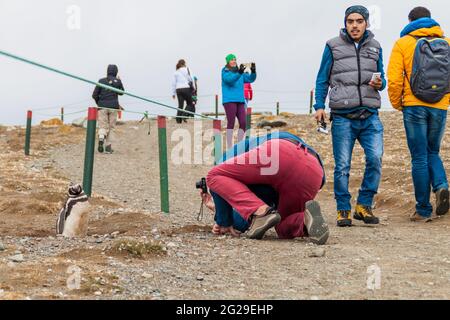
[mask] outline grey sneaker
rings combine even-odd
[[[449,197],[450,195],[448,190],[446,189],[441,189],[436,192],[436,215],[441,216],[446,215],[449,211],[450,207],[449,206]]]
[[[304,222],[305,226],[307,230],[308,236],[311,242],[317,245],[325,245],[329,237],[329,229],[327,224],[321,212],[320,204],[316,201],[310,201],[306,203],[306,208]]]
[[[275,210],[271,208],[269,208],[264,216],[254,216],[252,220],[251,225],[248,232],[248,238],[257,240],[261,240],[264,236],[267,231],[277,225],[281,222],[281,217],[279,213]]]

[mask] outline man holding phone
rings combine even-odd
[[[330,100],[331,118],[333,122],[332,128],[333,148],[335,162],[334,185],[335,196],[337,203],[337,226],[342,227],[352,227],[351,206],[351,195],[349,191],[349,182],[352,154],[357,139],[366,153],[366,169],[353,217],[367,224],[379,224],[379,219],[372,213],[373,197],[377,194],[381,178],[382,157],[384,152],[383,145],[383,126],[378,115],[378,111],[381,106],[381,97],[379,92],[385,89],[386,85],[381,46],[374,38],[374,34],[368,30],[369,24],[369,10],[362,6],[352,6],[345,11],[345,28],[341,30],[339,37],[327,41],[316,83],[316,101],[315,108],[317,121],[322,122],[326,121],[325,103],[328,93]]]

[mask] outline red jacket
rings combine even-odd
[[[253,91],[252,87],[250,83],[245,83],[244,86],[244,93],[245,99],[251,101],[253,98]]]

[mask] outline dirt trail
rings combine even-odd
[[[399,113],[384,113],[382,117],[385,125],[385,151],[383,181],[376,203],[376,213],[382,220],[381,226],[369,227],[359,224],[350,229],[338,229],[335,225],[335,205],[333,197],[333,163],[330,137],[316,134],[314,122],[308,116],[283,117],[289,124],[288,129],[298,134],[317,149],[326,163],[328,182],[319,198],[331,230],[331,237],[323,257],[312,257],[318,249],[303,240],[279,241],[271,231],[265,240],[260,242],[225,237],[217,238],[210,234],[211,216],[207,215],[202,223],[196,220],[200,204],[194,183],[206,174],[210,165],[175,165],[170,162],[170,184],[171,216],[159,214],[159,171],[156,123],[152,122],[149,136],[148,125],[131,122],[118,127],[116,151],[113,155],[95,155],[94,211],[91,217],[89,237],[81,240],[64,240],[54,237],[54,221],[68,181],[80,182],[82,175],[84,144],[84,131],[80,129],[69,130],[33,128],[33,155],[26,160],[21,153],[23,130],[0,128],[0,192],[0,240],[7,249],[0,252],[0,299],[46,298],[190,299],[450,299],[450,218],[446,217],[430,224],[411,224],[407,218],[414,206],[410,172],[410,160]],[[364,160],[359,146],[354,155],[351,183],[352,192],[355,198],[363,174]],[[72,291],[67,288],[68,270],[72,266],[80,267],[82,276],[80,289]],[[377,265],[381,271],[381,289],[373,291],[367,289],[368,269]],[[130,244],[136,241],[146,244],[144,252],[116,251],[118,244]],[[172,119],[169,123],[168,136],[170,140],[175,129],[183,128],[192,133],[194,124],[178,126]],[[450,141],[444,141],[443,157],[448,169],[450,153]],[[11,262],[11,256],[23,254],[23,262]],[[169,156],[177,142],[171,142]]]

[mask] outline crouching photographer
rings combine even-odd
[[[214,213],[214,218],[215,224],[212,231],[214,235],[225,235],[229,234],[235,237],[240,237],[240,235],[248,230],[250,225],[229,203],[216,193],[208,190],[205,177],[196,184],[196,188],[201,190],[200,195],[202,199],[202,207],[203,205]],[[278,195],[272,187],[263,185],[253,185],[248,188],[260,199],[270,207],[277,208],[278,204]]]
[[[242,218],[246,224],[247,238],[261,240],[270,228],[275,228],[279,239],[290,239],[308,237],[311,242],[321,245],[327,242],[329,235],[328,226],[323,217],[319,203],[313,200],[325,183],[325,172],[319,155],[299,137],[286,132],[280,132],[245,140],[235,146],[226,153],[222,163],[210,170],[206,179],[202,179],[202,199],[211,209],[215,209],[216,215],[216,231],[234,234]],[[265,169],[272,168],[273,164],[278,169],[268,174]],[[256,191],[255,187],[272,188]],[[267,156],[273,158],[267,164]],[[211,197],[207,196],[209,186]],[[231,220],[220,221],[231,217]]]

